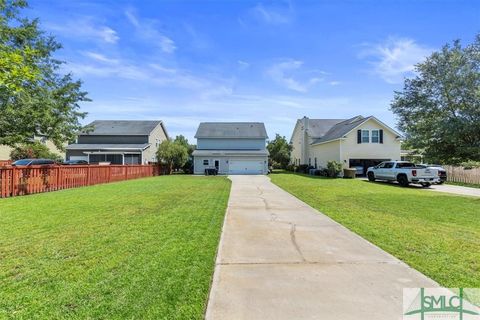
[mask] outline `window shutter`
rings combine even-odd
[[[379,132],[379,141],[382,145],[383,143],[383,129],[380,129]]]
[[[362,143],[362,133],[360,129],[358,130],[357,131],[357,143],[360,144]]]

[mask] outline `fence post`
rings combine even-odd
[[[16,168],[14,167],[12,167],[11,174],[11,188],[10,192],[12,197],[15,196],[15,176]]]
[[[60,167],[56,167],[56,175],[57,173],[56,180],[56,186],[55,190],[59,190],[60,188],[60,180],[61,182],[60,175]]]
[[[87,184],[85,185],[89,186],[90,184],[90,170],[91,172],[90,167],[89,165],[87,168]]]

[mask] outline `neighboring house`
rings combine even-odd
[[[310,119],[306,117],[298,120],[294,129],[291,140],[292,147],[291,162],[297,165],[309,165],[316,168],[325,168],[328,161],[334,160],[341,163],[345,167],[355,167],[364,174],[367,168],[387,160],[400,160],[401,135],[393,129],[373,116],[365,117],[358,116],[348,119]]]
[[[168,134],[162,121],[101,120],[97,120],[88,125],[87,130],[79,134],[76,143],[67,146],[67,160],[86,160],[90,163],[109,162],[112,164],[145,164],[149,162],[156,162],[156,153],[161,142],[168,139]]]
[[[39,135],[34,137],[34,140],[39,142],[45,145],[49,150],[49,151],[58,155],[62,158],[66,157],[65,156],[65,152],[58,149],[52,141],[48,139],[44,136]],[[10,153],[14,149],[10,147],[5,145],[0,145],[0,160],[6,160],[10,159]]]
[[[219,174],[268,174],[268,152],[266,148],[266,144],[267,134],[263,123],[251,122],[212,122],[210,123],[200,123],[200,124],[195,136],[197,140],[197,149],[193,152],[194,160],[194,174],[204,174],[205,169],[211,169],[216,168]]]

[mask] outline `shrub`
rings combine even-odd
[[[46,146],[40,142],[36,141],[34,142],[21,144],[14,147],[10,154],[10,160],[15,161],[21,159],[31,158],[40,159],[38,158],[50,159],[58,161],[62,161],[62,157],[59,155],[50,151],[47,146]]]
[[[308,170],[310,167],[311,166],[304,164],[298,166],[296,172],[303,173],[308,173]]]
[[[288,165],[287,165],[285,169],[288,171],[295,172],[297,168],[294,164],[290,164]]]
[[[333,178],[338,177],[339,174],[341,173],[343,166],[342,164],[336,161],[329,161],[327,164],[327,166],[328,176]]]
[[[480,162],[476,161],[467,161],[469,162],[465,162],[461,163],[461,166],[466,170],[472,169],[480,167]]]

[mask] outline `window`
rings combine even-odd
[[[208,166],[209,164],[209,160],[208,159],[204,159],[203,161],[203,165]]]
[[[390,162],[385,162],[385,163],[383,168],[390,169],[388,168],[393,168],[394,163]]]
[[[410,162],[405,162],[403,163],[397,163],[396,168],[414,168],[415,166],[415,164]]]
[[[361,139],[362,137],[361,142],[364,143],[369,143],[369,130],[361,130]]]
[[[379,143],[379,130],[372,130],[371,133],[371,142],[374,143]]]

